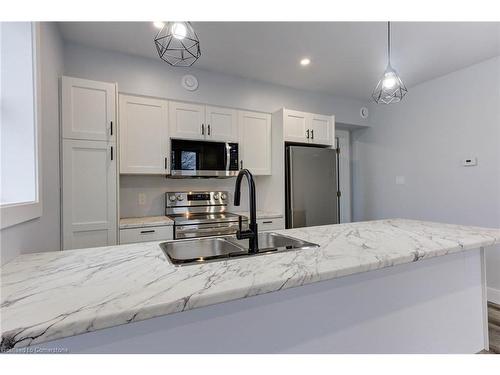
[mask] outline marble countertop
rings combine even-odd
[[[174,221],[166,216],[152,216],[148,217],[143,217],[121,218],[120,221],[120,229],[148,227],[161,226],[173,225]]]
[[[182,267],[175,267],[169,263],[156,242],[141,243],[107,247],[21,255],[1,268],[1,350],[30,345],[172,313],[344,276],[417,261],[424,259],[500,243],[500,229],[491,229],[398,219],[332,225],[276,231],[318,244],[319,248]]]

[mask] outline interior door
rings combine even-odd
[[[240,139],[239,143],[240,147],[240,158],[242,167],[248,169],[255,175],[271,175],[271,144],[272,140],[271,129],[271,117],[269,114],[245,111],[239,111],[239,115]]]
[[[120,173],[127,174],[164,174],[168,173],[169,142],[168,125],[168,102],[165,100],[154,99],[120,94],[119,99],[120,139]]]
[[[333,124],[334,119],[333,116],[328,116],[322,115],[312,114],[311,119],[311,124],[310,143],[322,145],[327,145],[332,146],[333,144],[334,122]]]
[[[62,77],[62,138],[73,139],[97,140],[114,142],[116,134],[115,107],[115,102],[116,88],[115,84],[69,77]]]
[[[63,140],[63,155],[62,159],[63,177],[63,200],[62,204],[63,210],[63,250],[71,249],[112,245],[116,244],[117,211],[116,206],[116,148],[112,143],[97,141]]]
[[[285,141],[293,142],[308,143],[309,139],[307,136],[309,127],[310,119],[310,114],[303,112],[296,111],[285,109],[283,114],[284,118],[284,137]]]
[[[237,142],[238,138],[237,110],[227,108],[210,106],[206,106],[206,123],[207,127],[206,131],[207,139],[225,142]]]
[[[293,228],[332,224],[338,223],[337,210],[336,156],[334,149],[312,147],[290,146],[287,150],[286,160],[287,172],[287,198],[287,228]]]
[[[189,139],[204,139],[207,133],[207,127],[205,121],[205,106],[197,104],[169,101],[169,121],[171,137]]]

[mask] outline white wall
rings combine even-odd
[[[367,120],[360,117],[359,110],[366,103],[359,101],[340,98],[328,95],[298,90],[248,79],[195,69],[182,69],[174,68],[161,61],[67,43],[65,47],[65,74],[82,78],[117,82],[119,92],[198,102],[273,113],[283,107],[325,114],[335,114],[337,121],[364,126],[369,125]],[[198,190],[234,190],[234,179],[199,179],[179,180],[167,179],[161,176],[122,176],[120,183],[120,217],[126,217],[164,214],[164,192],[169,191]],[[258,208],[276,212],[283,212],[283,198],[281,190],[272,189],[271,177],[259,176],[256,180]],[[181,77],[188,73],[194,74],[199,80],[199,89],[194,92],[187,91],[181,87]],[[138,193],[146,194],[146,205],[138,205]],[[247,209],[246,194],[243,192],[242,209]],[[281,173],[279,167],[275,173]]]
[[[407,96],[402,103],[387,106],[371,105],[371,128],[353,132],[353,217],[355,221],[394,217],[401,217],[480,226],[500,227],[500,56],[411,88]],[[488,270],[488,286],[500,291],[500,248],[487,254]],[[478,157],[477,167],[461,167],[461,160],[469,157]],[[395,182],[397,176],[404,176],[405,184],[398,186]]]
[[[59,155],[59,110],[58,77],[63,73],[63,44],[57,26],[52,23],[40,23],[42,104],[41,144],[42,152],[41,168],[42,176],[42,198],[43,212],[40,218],[4,229],[0,233],[1,248],[0,255],[2,264],[22,253],[59,250],[60,246]]]

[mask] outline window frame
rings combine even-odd
[[[41,97],[42,99],[41,90],[40,27],[39,22],[31,22],[33,58],[34,104],[34,125],[35,151],[35,181],[36,185],[35,192],[35,200],[30,202],[23,202],[0,205],[0,230],[9,227],[38,218],[42,216],[42,195],[41,150],[41,126],[42,120]]]

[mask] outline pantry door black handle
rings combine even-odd
[[[110,134],[112,137],[113,133],[113,121],[111,121],[110,124]]]
[[[113,146],[111,146],[111,151],[110,149],[111,153],[111,161],[113,161]]]

